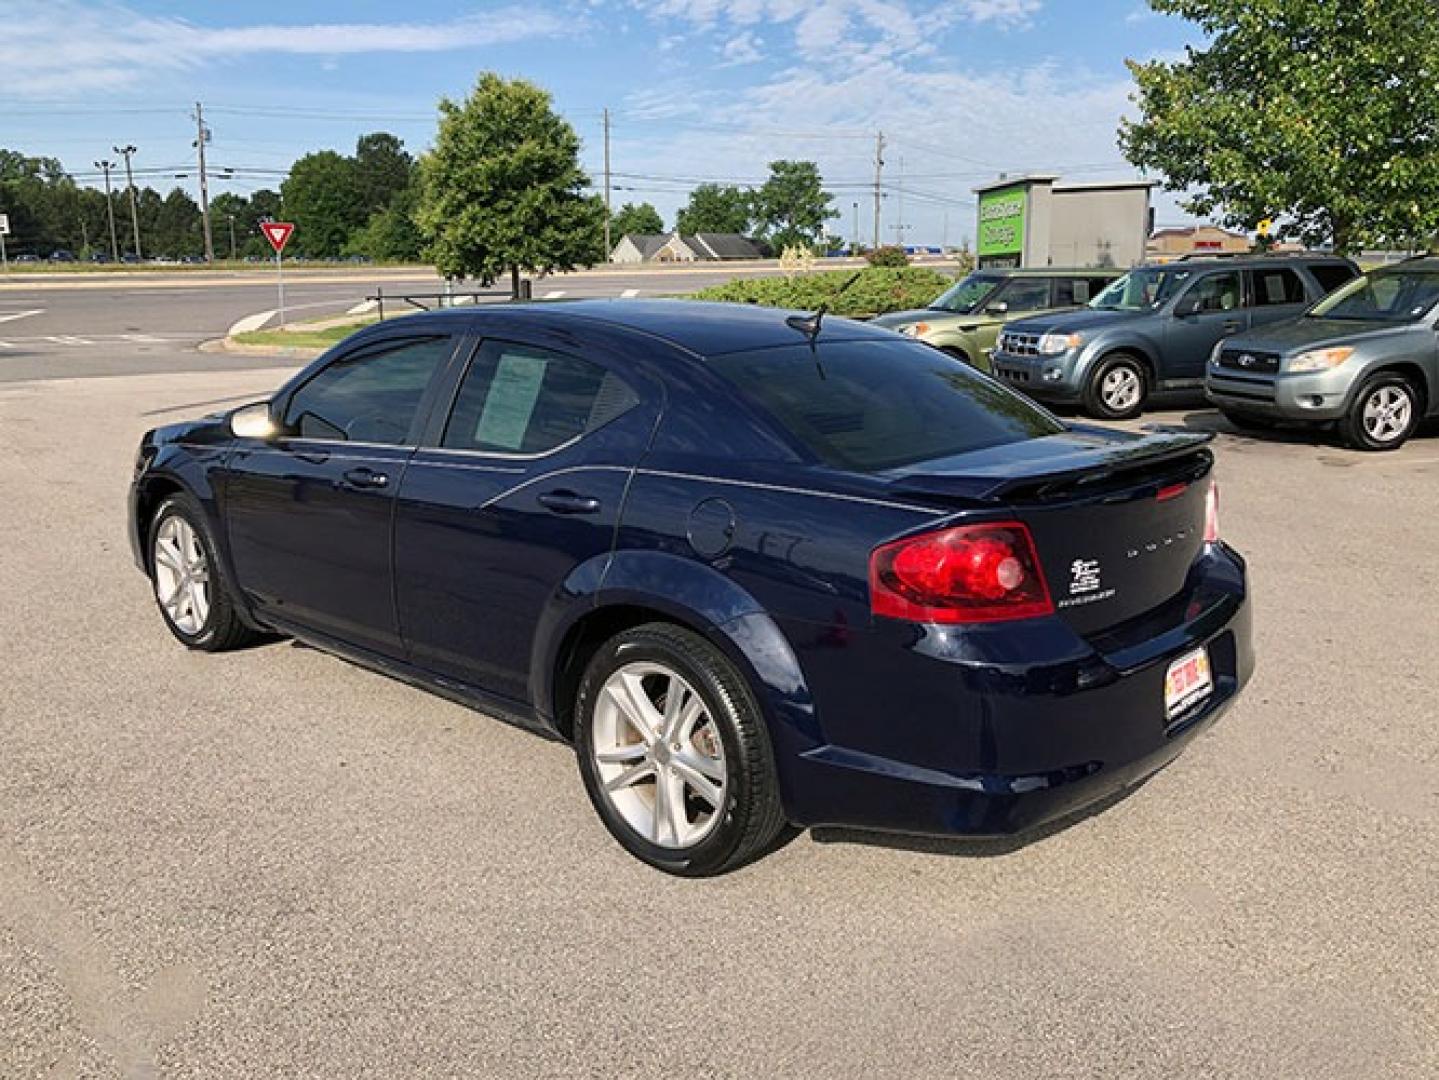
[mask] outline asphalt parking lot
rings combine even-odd
[[[646,870],[609,839],[587,805],[570,751],[409,687],[287,642],[222,656],[189,655],[168,636],[126,548],[122,514],[135,441],[146,427],[259,395],[283,379],[284,369],[211,370],[197,370],[0,384],[0,714],[0,1077],[670,1076],[1423,1077],[1439,1070],[1439,716],[1432,659],[1439,654],[1439,433],[1387,455],[1353,455],[1317,438],[1218,437],[1225,535],[1251,559],[1260,668],[1244,699],[1179,761],[1122,802],[1023,847],[910,842],[844,833],[804,834],[760,862],[719,881],[676,881]],[[1210,414],[1175,410],[1148,419],[1222,427]]]

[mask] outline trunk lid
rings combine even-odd
[[[892,475],[891,491],[969,510],[991,510],[980,518],[966,513],[964,520],[1011,519],[1023,522],[1031,532],[1058,617],[1082,634],[1102,632],[1161,606],[1178,595],[1204,542],[1205,510],[1213,454],[1205,447],[1211,436],[1187,432],[1161,431],[1139,434],[1076,425],[1064,433],[923,463]]]

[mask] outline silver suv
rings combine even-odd
[[[1079,404],[1092,416],[1113,420],[1139,415],[1151,393],[1199,390],[1203,385],[1206,363],[1217,340],[1271,323],[1295,318],[1327,293],[1359,275],[1357,266],[1340,256],[1282,255],[1184,259],[1170,264],[1134,267],[1081,309],[1026,318],[1006,325],[992,358],[993,373],[1021,391],[1044,402]]]
[[[1364,450],[1396,449],[1411,436],[1423,418],[1439,412],[1439,257],[1421,257],[1370,272],[1325,298],[1298,319],[1226,339],[1215,346],[1206,370],[1205,396],[1239,427],[1257,430],[1285,420],[1335,424],[1347,445]]]

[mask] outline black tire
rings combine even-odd
[[[225,576],[202,507],[192,495],[182,492],[169,497],[159,507],[150,523],[146,553],[147,565],[157,606],[168,629],[181,643],[192,649],[209,652],[221,652],[241,647],[262,639],[264,635],[245,624],[236,613],[231,586]],[[186,630],[177,623],[160,599],[157,586],[156,543],[161,528],[171,517],[178,517],[189,525],[203,551],[208,569],[209,609],[204,621],[195,630]]]
[[[1343,442],[1351,448],[1366,451],[1390,451],[1399,448],[1411,437],[1418,426],[1424,407],[1422,395],[1409,379],[1396,372],[1382,372],[1371,377],[1361,385],[1344,417],[1338,423],[1338,431]],[[1392,430],[1371,431],[1366,422],[1365,413],[1371,402],[1380,394],[1391,400],[1405,402],[1407,407],[1407,420]]]
[[[1142,413],[1150,392],[1148,372],[1144,362],[1128,353],[1116,353],[1102,359],[1091,372],[1083,393],[1083,405],[1086,412],[1093,417],[1108,420],[1121,420],[1134,418]],[[1127,407],[1114,406],[1107,401],[1104,387],[1105,381],[1118,372],[1126,373],[1136,381],[1137,393]]]
[[[1237,428],[1246,431],[1260,432],[1273,430],[1277,423],[1269,418],[1250,413],[1221,409],[1221,412],[1227,421]]]
[[[578,691],[575,710],[575,745],[580,771],[592,805],[610,833],[634,856],[654,867],[677,876],[698,877],[726,873],[767,852],[786,829],[771,745],[762,713],[745,678],[725,656],[696,633],[668,623],[648,623],[619,634],[602,646],[589,664]],[[594,751],[595,707],[607,680],[624,666],[641,662],[656,663],[680,675],[701,699],[722,742],[726,773],[724,806],[715,827],[690,847],[659,846],[627,822],[604,789]]]

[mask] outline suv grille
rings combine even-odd
[[[1226,348],[1220,351],[1219,367],[1257,374],[1273,374],[1279,371],[1281,358],[1279,354],[1250,350]]]
[[[1005,332],[1000,335],[999,342],[999,351],[1016,356],[1037,356],[1040,334],[1013,332]]]

